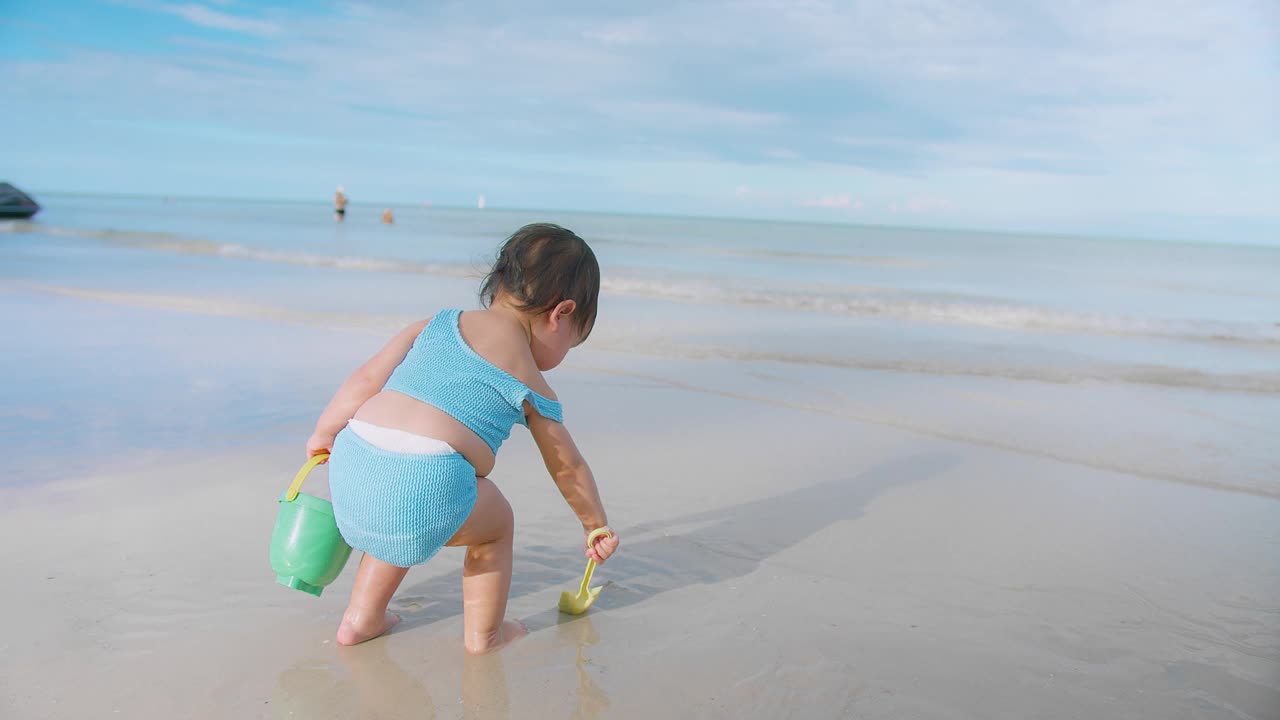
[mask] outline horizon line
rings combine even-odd
[[[487,203],[485,208],[468,205],[441,204],[406,201],[349,202],[348,205],[363,205],[383,208],[428,210],[432,209],[510,212],[538,212],[630,217],[766,223],[931,232],[947,231],[960,233],[1088,240],[1114,240],[1173,244],[1280,249],[1280,243],[1210,240],[1149,235],[1132,235],[1099,232],[1067,232],[1043,229],[1031,230],[1024,229],[1016,230],[969,226],[892,224],[869,222],[719,215],[715,214],[691,214],[559,208],[540,208],[516,206],[494,206]],[[178,200],[202,202],[233,202],[253,204],[269,204],[331,206],[330,201],[276,197],[252,197],[138,193],[118,193],[44,189],[27,193],[64,197],[87,197],[144,200]]]

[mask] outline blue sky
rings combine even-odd
[[[0,23],[0,66],[6,85],[0,121],[0,176],[31,189],[326,200],[341,183],[356,202],[470,205],[481,192],[496,206],[782,218],[818,221],[1107,233],[1280,243],[1280,6],[1266,0],[1183,0],[823,2],[346,2],[9,0]]]

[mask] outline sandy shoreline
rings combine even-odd
[[[1163,352],[1161,343],[1101,351],[1093,337],[994,334],[882,321],[838,321],[790,311],[602,298],[602,328],[549,379],[565,403],[567,422],[596,472],[623,550],[598,573],[609,585],[589,615],[565,623],[554,609],[558,595],[581,577],[580,532],[520,429],[504,448],[493,476],[517,511],[516,567],[510,611],[534,632],[496,657],[469,660],[461,651],[460,551],[448,551],[410,574],[394,604],[406,621],[388,638],[345,651],[332,644],[355,564],[319,600],[276,585],[266,557],[276,498],[298,467],[310,425],[336,385],[413,312],[474,302],[472,279],[261,267],[233,260],[97,252],[76,255],[42,242],[11,246],[0,306],[15,342],[0,357],[0,369],[13,379],[0,420],[10,473],[0,480],[0,546],[5,565],[0,646],[0,717],[350,718],[354,717],[811,718],[1276,718],[1280,713],[1280,509],[1274,436],[1277,396],[1115,381],[1047,382],[1018,376],[896,370],[878,359],[934,358],[998,370],[1038,364],[1066,372]],[[1205,367],[1223,376],[1270,367],[1268,352],[1214,349]],[[779,352],[852,346],[872,367],[778,361]]]
[[[9,626],[0,642],[0,697],[6,718],[135,717],[876,717],[1073,717],[1266,718],[1280,707],[1280,505],[1274,499],[1175,485],[788,408],[581,369],[568,369],[556,378],[571,426],[595,468],[625,546],[600,574],[611,583],[590,615],[565,623],[554,610],[556,598],[580,571],[574,522],[539,466],[528,438],[513,436],[493,476],[516,508],[518,540],[511,612],[535,631],[497,657],[468,660],[460,650],[459,552],[448,552],[411,574],[394,604],[407,621],[388,638],[350,650],[336,650],[331,639],[355,566],[318,600],[275,585],[265,558],[275,496],[300,461],[301,436],[194,461],[2,491],[0,545],[6,548]]]

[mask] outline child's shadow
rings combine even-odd
[[[748,575],[759,567],[762,561],[795,545],[830,525],[860,516],[870,502],[888,488],[925,480],[946,471],[958,461],[955,453],[932,451],[896,458],[852,477],[838,476],[760,500],[624,529],[624,545],[618,555],[599,571],[607,578],[608,592],[603,593],[594,607],[602,609],[626,607],[671,590],[702,583],[713,584]],[[511,598],[546,592],[550,610],[522,620],[534,631],[556,624],[558,615],[554,607],[561,590],[573,590],[581,580],[583,557],[564,547],[534,546],[517,549]],[[457,576],[433,577],[404,590],[392,607],[405,613],[405,629],[456,616],[463,612]]]

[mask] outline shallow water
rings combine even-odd
[[[1280,460],[1265,431],[1280,424],[1280,248],[549,212],[403,208],[392,227],[378,224],[374,210],[355,208],[345,223],[335,224],[322,205],[51,197],[37,222],[0,224],[0,316],[17,342],[0,359],[0,372],[16,380],[6,392],[0,446],[17,468],[5,484],[49,479],[62,467],[135,450],[187,450],[230,442],[274,429],[303,430],[344,376],[397,329],[444,306],[475,307],[478,282],[501,239],[525,221],[548,220],[576,229],[594,245],[605,275],[600,322],[585,350],[572,354],[569,363],[660,375],[667,360],[683,362],[677,382],[791,403],[799,392],[843,413],[1109,467],[1267,494],[1280,493]],[[723,362],[754,374],[750,380],[726,385]]]

